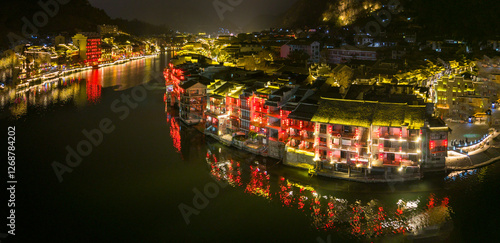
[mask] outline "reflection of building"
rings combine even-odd
[[[440,227],[449,222],[452,210],[449,205],[449,197],[439,198],[432,194],[414,200],[410,200],[406,198],[396,198],[388,204],[377,200],[367,203],[351,198],[343,198],[336,195],[322,194],[321,190],[286,177],[278,177],[268,173],[267,168],[260,166],[248,165],[241,160],[226,159],[228,153],[232,158],[235,152],[220,150],[215,146],[207,151],[206,159],[213,177],[217,180],[228,184],[251,195],[265,198],[292,210],[298,210],[308,216],[312,227],[323,230],[329,231],[333,229],[344,234],[352,235],[358,239],[377,239],[383,241],[385,236],[392,237],[400,235],[416,233],[429,226]]]
[[[101,95],[101,90],[102,88],[100,76],[100,71],[98,70],[93,70],[92,73],[91,77],[87,80],[86,81],[86,88],[87,98],[90,103],[98,103],[100,99]]]

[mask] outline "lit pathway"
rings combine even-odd
[[[448,156],[446,160],[446,165],[447,169],[452,170],[465,170],[472,169],[484,166],[492,163],[499,159],[500,159],[500,143],[499,132],[493,132],[488,139],[489,143],[486,143],[482,146],[474,145],[475,149],[469,152],[467,155],[453,151],[448,151]]]

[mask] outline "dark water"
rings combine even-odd
[[[500,169],[498,164],[459,174],[431,177],[419,182],[400,184],[365,184],[311,177],[305,172],[279,165],[276,161],[262,158],[223,146],[205,137],[195,129],[183,126],[175,119],[176,113],[163,103],[164,79],[149,76],[162,70],[166,63],[164,58],[149,58],[70,76],[61,81],[38,86],[28,91],[4,92],[0,95],[2,141],[7,141],[7,126],[16,126],[16,236],[8,236],[7,240],[23,242],[327,242],[365,241],[470,242],[492,242],[498,237],[500,209],[499,184]],[[108,134],[103,134],[102,144],[92,145],[92,149],[70,173],[64,173],[60,183],[53,168],[54,161],[66,164],[67,146],[75,150],[82,141],[88,140],[82,132],[97,129],[104,119],[109,119],[114,130]],[[145,99],[132,108],[122,101],[123,95],[132,97],[142,90],[147,90]],[[2,203],[2,219],[6,218],[6,198]],[[410,232],[418,232],[422,238],[416,240]],[[3,224],[0,233],[6,233],[7,227]],[[183,208],[188,216],[184,217],[179,207]],[[129,114],[125,116],[124,107],[128,107]],[[4,165],[2,174],[6,175],[7,169]],[[3,151],[7,151],[7,145],[3,144]]]

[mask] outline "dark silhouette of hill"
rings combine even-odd
[[[34,25],[36,31],[30,28],[27,29],[26,33],[31,33],[36,32],[41,35],[46,34],[57,34],[61,32],[67,32],[71,34],[82,31],[96,32],[98,24],[115,24],[122,30],[131,34],[138,35],[156,34],[165,33],[169,31],[167,27],[154,25],[135,20],[112,19],[102,10],[94,7],[86,0],[66,0],[67,4],[58,4],[59,10],[51,6],[49,8],[53,16],[48,16],[47,21],[40,17],[38,23],[46,22],[46,24],[38,26]],[[8,36],[9,33],[13,33],[24,38],[22,29],[25,24],[26,20],[33,24],[33,17],[39,12],[44,10],[38,3],[38,0],[14,0],[3,2],[2,7],[0,10],[0,50],[9,47],[10,43]],[[25,21],[22,20],[25,16]]]
[[[393,18],[393,23],[399,27],[389,25],[387,30],[398,29],[405,29],[418,30],[417,34],[421,37],[433,37],[454,38],[470,40],[482,40],[490,38],[497,38],[500,34],[500,1],[490,0],[400,0],[403,7],[404,11]],[[339,5],[349,0],[298,0],[281,18],[280,25],[289,28],[295,28],[314,27],[322,25],[328,25],[333,28],[339,28],[343,25],[337,21],[329,21],[325,22],[322,18],[327,11],[332,12],[333,9],[334,20],[340,16],[337,11]],[[357,25],[364,24],[368,21],[373,20],[373,17],[365,14],[361,14],[349,25]],[[362,4],[365,2],[379,3],[380,5],[387,4],[388,0],[350,0],[351,4]],[[404,22],[408,17],[413,21]]]

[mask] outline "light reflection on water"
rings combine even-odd
[[[9,89],[5,90],[0,93],[1,109],[10,113],[9,116],[15,118],[19,118],[27,114],[28,110],[28,107],[33,107],[39,111],[48,109],[51,105],[60,104],[64,104],[73,101],[78,106],[84,105],[86,103],[86,99],[90,102],[95,103],[99,100],[101,93],[101,88],[99,84],[87,83],[87,93],[85,98],[85,93],[81,93],[83,88],[85,85],[85,81],[77,79],[64,78],[64,79],[47,82],[26,88],[18,89]]]
[[[233,160],[225,160],[222,156],[217,159],[220,153],[208,150],[207,162],[211,168],[210,173],[219,180],[228,182],[234,187],[242,188],[245,192],[273,201],[279,202],[282,206],[299,210],[309,216],[313,227],[323,231],[333,231],[343,233],[348,233],[357,238],[367,238],[394,234],[419,233],[425,228],[431,226],[440,226],[450,219],[452,210],[449,206],[449,198],[437,198],[431,193],[427,199],[407,200],[403,198],[393,205],[385,205],[375,199],[365,203],[359,200],[353,201],[327,194],[323,195],[319,193],[311,186],[305,186],[298,182],[291,181],[284,177],[280,177],[276,186],[269,173],[257,165],[248,165],[249,179],[241,180],[241,169],[240,163]]]
[[[426,197],[420,197],[416,199],[399,198],[391,203],[383,202],[375,198],[367,201],[339,197],[333,193],[324,192],[320,193],[313,187],[287,177],[270,173],[268,166],[257,161],[249,162],[238,157],[232,149],[207,145],[206,160],[210,174],[218,180],[226,182],[233,187],[239,189],[244,192],[294,210],[298,210],[306,215],[309,219],[312,227],[319,232],[342,234],[358,239],[367,239],[375,237],[393,237],[397,235],[408,236],[424,236],[429,233],[429,229],[439,229],[451,221],[453,211],[449,205],[449,197],[444,196],[440,198],[429,192]],[[167,113],[167,121],[170,125],[172,139],[176,150],[180,151],[180,132],[181,126],[171,113]]]
[[[118,90],[124,90],[149,81],[149,78],[152,71],[158,71],[162,69],[162,61],[157,57],[134,60],[123,64],[82,71],[65,76],[29,86],[21,86],[14,88],[7,87],[0,92],[0,109],[4,116],[11,117],[16,119],[26,115],[30,107],[36,108],[38,111],[46,109],[52,105],[57,105],[72,102],[78,107],[84,107],[88,105],[94,105],[100,102],[102,94],[102,88],[113,87]]]

